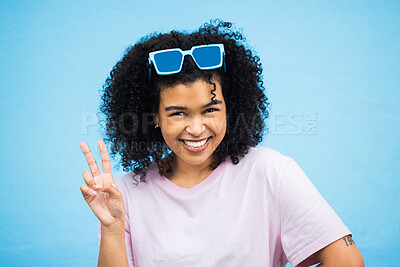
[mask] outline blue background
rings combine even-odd
[[[109,72],[128,46],[138,41],[140,37],[152,32],[165,32],[172,29],[193,30],[213,18],[221,18],[232,22],[244,32],[250,47],[260,56],[263,65],[266,91],[272,105],[269,133],[262,144],[294,158],[353,233],[355,241],[363,254],[367,266],[395,266],[400,260],[400,206],[398,198],[400,164],[400,107],[400,1],[394,1],[252,1],[98,1],[74,1],[2,1],[0,5],[0,102],[1,143],[0,194],[0,261],[2,266],[96,266],[98,253],[97,238],[97,220],[83,199],[79,188],[83,181],[81,174],[88,168],[79,148],[80,141],[86,141],[100,159],[95,146],[101,135],[96,116],[100,100],[99,91]],[[115,178],[123,174],[121,169],[117,169],[118,161],[113,161]]]

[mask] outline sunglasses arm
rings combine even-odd
[[[152,63],[150,58],[148,59],[149,61],[149,76],[148,74],[149,77],[148,82],[152,81],[151,80],[151,69]]]
[[[223,55],[223,65],[224,71],[226,74],[226,67],[225,56],[225,52]]]

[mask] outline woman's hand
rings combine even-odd
[[[102,163],[103,173],[100,173],[96,162],[89,148],[86,143],[82,142],[80,144],[81,149],[84,154],[90,170],[91,174],[86,170],[83,174],[83,179],[85,180],[86,184],[81,185],[80,189],[85,200],[95,215],[104,227],[111,227],[114,225],[120,225],[120,223],[124,223],[125,215],[125,205],[121,194],[116,185],[112,175],[111,168],[110,159],[104,142],[100,140],[98,144],[100,150]]]

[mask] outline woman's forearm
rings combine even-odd
[[[119,224],[112,227],[105,227],[101,226],[101,234],[98,264],[99,267],[103,267],[112,266],[112,267],[119,266],[124,266],[128,267],[127,255],[125,241],[125,229],[124,222]]]

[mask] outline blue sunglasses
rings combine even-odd
[[[179,48],[175,48],[156,51],[149,53],[149,66],[154,65],[156,71],[158,75],[169,75],[177,73],[181,71],[183,64],[185,55],[191,55],[198,68],[202,70],[208,70],[215,69],[219,68],[223,66],[226,73],[226,67],[224,63],[225,52],[223,44],[209,44],[207,45],[202,45],[194,46],[189,50],[184,51]],[[149,68],[149,82],[151,77],[151,68]]]

